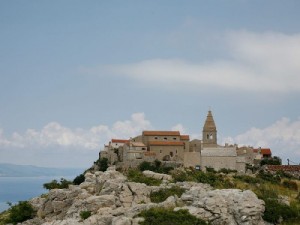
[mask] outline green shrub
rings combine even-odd
[[[270,182],[274,184],[280,183],[281,180],[280,176],[271,174],[272,173],[266,172],[265,172],[261,170],[257,176],[259,178],[265,181],[266,181]]]
[[[193,181],[195,181],[196,183],[196,178],[193,176],[192,176],[191,172],[179,170],[173,170],[171,174],[175,182]]]
[[[9,216],[6,222],[6,223],[10,223],[15,224],[20,223],[29,219],[31,219],[35,216],[35,212],[32,206],[29,202],[25,201],[21,201],[17,204],[12,206],[11,207],[9,210]]]
[[[238,176],[234,176],[234,178],[250,184],[254,184],[262,182],[261,181],[260,179],[246,175],[240,175]]]
[[[227,174],[231,173],[235,173],[238,171],[236,170],[229,169],[225,168],[223,168],[218,171],[219,172]]]
[[[275,156],[272,158],[265,158],[261,160],[260,164],[261,166],[266,165],[281,165],[282,161],[279,157]]]
[[[138,168],[141,171],[149,170],[155,172],[168,174],[170,171],[174,169],[173,167],[169,167],[169,166],[162,165],[162,162],[158,160],[153,161],[155,162],[149,162],[145,161],[140,164]]]
[[[51,182],[43,184],[43,187],[48,190],[55,189],[64,189],[68,188],[69,185],[73,183],[72,182],[67,180],[63,178],[62,177],[59,183],[57,180],[52,180]]]
[[[186,210],[173,211],[173,209],[157,208],[151,208],[151,209],[144,211],[137,215],[140,217],[144,217],[145,221],[139,223],[142,225],[204,225],[208,224],[208,223],[192,215]]]
[[[153,186],[159,186],[161,184],[161,180],[156,179],[149,177],[147,177],[141,173],[141,172],[137,170],[132,169],[128,171],[127,176],[129,181],[140,183],[145,183],[146,185]]]
[[[287,173],[282,170],[280,170],[276,172],[276,175],[282,178],[292,179],[293,177],[291,174]]]
[[[150,195],[150,198],[152,202],[157,203],[165,201],[169,196],[172,196],[177,195],[179,198],[183,194],[185,190],[177,186],[173,186],[175,187],[163,189],[162,189],[158,191],[154,192],[153,191]]]
[[[85,181],[85,177],[84,174],[82,174],[78,175],[73,181],[73,184],[76,185],[78,185],[84,182]]]
[[[265,204],[265,211],[263,217],[263,219],[267,221],[275,224],[279,222],[280,218],[281,218],[285,221],[292,221],[299,217],[300,213],[298,208],[294,206],[289,206],[279,202],[278,199],[278,193],[274,190],[264,186],[261,186],[255,191],[257,195],[260,199],[264,200]]]
[[[108,158],[101,158],[96,162],[99,167],[99,170],[104,172],[105,171],[106,171],[109,166],[108,165]]]
[[[283,186],[289,189],[293,190],[298,191],[298,186],[296,182],[291,180],[284,180],[282,184]]]
[[[154,171],[155,169],[155,168],[150,162],[144,161],[138,166],[140,167],[138,167],[140,171],[151,170],[149,171]]]
[[[89,211],[81,211],[80,214],[81,219],[85,220],[86,219],[90,217],[91,216],[91,212]]]
[[[217,173],[217,172],[214,168],[210,167],[206,167],[206,171],[212,173]]]
[[[218,176],[213,172],[209,172],[205,173],[200,171],[196,171],[195,173],[195,177],[198,182],[201,183],[205,183],[209,184],[213,186],[215,186],[218,179]]]
[[[284,204],[279,203],[278,200],[272,199],[265,199],[265,211],[263,217],[263,219],[267,221],[275,224],[279,222],[280,217],[282,217],[284,221],[292,220],[299,217],[299,212],[296,211],[296,210],[289,206]]]

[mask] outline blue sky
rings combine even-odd
[[[7,1],[0,1],[0,162],[66,167],[88,166],[96,159],[99,149],[112,137],[125,138],[139,134],[144,129],[179,129],[195,138],[199,138],[208,109],[211,108],[217,125],[220,144],[227,142],[272,148],[274,154],[300,163],[300,108],[299,104],[300,90],[300,27],[300,1],[255,0],[169,1]]]

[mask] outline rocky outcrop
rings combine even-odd
[[[149,186],[139,183],[129,182],[125,176],[117,171],[113,168],[109,168],[106,172],[89,172],[85,174],[85,182],[78,186],[72,185],[67,189],[55,189],[50,191],[47,196],[40,197],[32,199],[31,203],[37,211],[37,217],[29,221],[24,222],[23,225],[113,225],[138,225],[143,218],[135,218],[141,211],[156,207],[174,208],[174,210],[187,209],[191,214],[208,221],[212,224],[233,225],[257,225],[264,224],[262,217],[264,210],[264,202],[258,199],[253,192],[235,189],[213,190],[212,187],[206,184],[191,182],[185,182],[171,183],[172,177],[168,175],[155,173],[150,171],[144,171],[144,175],[165,181],[159,186]],[[178,186],[186,190],[181,197],[175,196],[171,196],[161,203],[152,203],[150,200],[150,194],[160,189],[173,187]],[[80,218],[80,212],[87,211],[91,212],[91,216],[84,220]]]

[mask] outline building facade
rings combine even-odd
[[[245,172],[246,164],[253,164],[254,160],[255,160],[262,156],[256,152],[252,147],[242,147],[240,148],[236,145],[228,145],[222,146],[217,144],[217,128],[211,111],[209,109],[202,131],[202,140],[197,139],[191,140],[189,135],[184,135],[177,131],[143,131],[141,135],[126,140],[120,139],[112,139],[100,153],[100,157],[105,157],[109,159],[109,163],[114,164],[118,164],[124,167],[134,167],[143,161],[150,161],[159,160],[165,162],[170,162],[176,165],[180,165],[186,167],[199,167],[204,170],[209,167],[213,168],[217,170],[224,168],[227,169],[236,170],[243,173]],[[271,153],[265,150],[260,152],[265,153],[264,157],[268,157]]]

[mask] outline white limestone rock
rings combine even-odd
[[[160,180],[172,181],[170,180],[172,180],[172,176],[171,175],[156,173],[152,171],[146,170],[147,171],[143,171],[143,173],[145,176]]]
[[[112,223],[112,225],[131,225],[132,223],[132,219],[129,218],[124,216],[121,216],[113,218]]]

